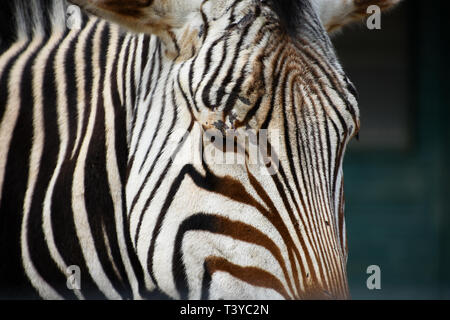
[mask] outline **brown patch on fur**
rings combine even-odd
[[[181,61],[185,61],[191,58],[195,55],[201,44],[198,36],[199,30],[195,28],[188,27],[184,31],[181,37],[176,40],[179,48],[179,55],[177,60]]]
[[[382,10],[385,10],[391,7],[396,3],[391,0],[354,0],[354,3],[357,9],[356,12],[357,13],[364,15],[366,15],[366,11],[368,7],[372,5],[375,5],[379,6]]]
[[[327,32],[331,32],[330,33],[334,32],[338,30],[344,26],[344,24],[333,24],[326,26],[326,28]]]
[[[96,2],[97,6],[102,9],[109,11],[114,12],[119,15],[126,16],[132,18],[138,19],[143,17],[143,13],[142,9],[147,8],[153,3],[153,0],[125,0],[127,1],[121,0],[104,0],[102,1]]]
[[[236,278],[246,282],[254,286],[256,286],[275,290],[277,292],[286,299],[290,299],[289,295],[288,295],[279,279],[278,279],[267,271],[254,267],[243,267],[232,263],[223,258],[217,257],[210,257],[206,259],[206,265],[207,269],[211,275],[218,271],[226,272]]]

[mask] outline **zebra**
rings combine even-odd
[[[0,55],[0,297],[10,299],[349,299],[346,265],[348,252],[345,228],[342,163],[347,143],[357,134],[360,126],[356,89],[338,62],[329,34],[362,17],[366,6],[376,4],[384,9],[396,5],[396,0],[282,0],[125,0],[15,1],[16,37]],[[269,136],[263,166],[249,164],[250,143],[238,144],[234,135],[250,130],[259,139],[267,132],[277,132]],[[233,140],[232,154],[243,149],[244,162],[224,164],[204,155],[209,148],[221,156],[230,153],[216,146],[216,141]],[[74,5],[82,8],[79,28],[66,28],[66,11]],[[67,269],[79,268],[80,286],[69,288]]]

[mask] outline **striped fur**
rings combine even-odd
[[[269,299],[345,298],[349,296],[345,269],[347,256],[344,214],[342,163],[346,144],[360,129],[355,89],[342,70],[317,13],[308,1],[287,1],[281,6],[274,1],[216,1],[208,0],[181,25],[170,30],[168,38],[127,32],[104,20],[84,15],[81,30],[67,30],[61,17],[65,8],[56,2],[50,11],[51,31],[39,27],[47,17],[34,10],[35,28],[21,30],[17,40],[0,58],[0,296],[8,298],[84,299],[101,298],[115,299],[168,298],[213,299]],[[225,128],[248,128],[260,133],[267,129],[278,133],[279,151],[268,153],[269,162],[280,161],[275,174],[269,175],[248,163],[225,165],[198,154],[198,147],[212,148],[203,130],[214,129],[230,134]],[[82,290],[69,290],[66,286],[66,270],[71,264],[81,267]],[[287,15],[290,3],[293,15]]]

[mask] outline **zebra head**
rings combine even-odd
[[[347,249],[345,229],[342,164],[346,145],[359,131],[359,115],[356,90],[338,62],[328,33],[362,16],[368,5],[390,6],[397,1],[257,0],[74,0],[77,4],[96,15],[116,23],[131,31],[158,36],[149,42],[148,59],[142,62],[142,73],[137,76],[138,89],[127,119],[129,149],[126,200],[130,234],[149,288],[157,287],[168,296],[186,298],[345,298],[349,296],[346,272]],[[239,143],[239,138],[250,133],[267,142],[253,149],[262,160],[263,166],[250,163],[252,143]],[[238,163],[218,163],[216,159],[237,153],[242,150],[243,161]],[[231,150],[222,148],[230,139],[234,142]],[[208,149],[216,156],[206,155]]]

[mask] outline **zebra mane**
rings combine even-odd
[[[277,15],[281,24],[289,35],[296,35],[303,24],[305,19],[305,15],[307,11],[312,10],[309,0],[266,0],[267,3]]]
[[[31,1],[27,0],[14,0],[8,2],[11,8],[16,41],[17,39],[32,38],[38,36],[46,36],[57,30],[65,30],[65,24],[66,10],[68,5],[65,0],[35,0]]]

